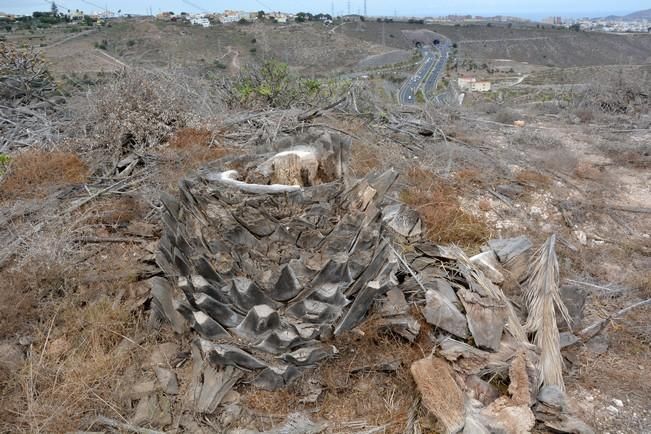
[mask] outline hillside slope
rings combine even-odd
[[[563,67],[578,66],[651,63],[651,35],[639,34],[619,35],[591,32],[575,32],[560,29],[512,28],[501,26],[488,27],[484,25],[461,26],[431,25],[418,25],[403,23],[374,23],[368,22],[361,25],[351,24],[344,26],[340,30],[348,36],[379,44],[384,39],[386,45],[397,48],[408,48],[410,44],[401,35],[401,30],[413,30],[425,28],[445,35],[458,45],[460,56],[476,59],[507,59],[539,65]]]

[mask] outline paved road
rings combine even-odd
[[[424,84],[424,92],[426,97],[429,98],[436,90],[438,83],[442,76],[449,58],[449,53],[451,45],[450,40],[443,40],[440,44],[436,46],[440,54],[434,67],[428,76]]]
[[[414,104],[416,99],[416,94],[419,88],[430,72],[434,67],[436,63],[436,58],[433,49],[429,47],[425,47],[420,49],[423,59],[421,65],[415,73],[404,82],[398,94],[399,103],[403,105],[410,104]]]
[[[441,43],[435,46],[427,46],[420,49],[423,58],[422,63],[414,75],[407,79],[401,88],[398,94],[398,100],[401,105],[416,104],[416,94],[422,85],[424,94],[427,98],[435,91],[438,83],[443,73],[449,57],[449,52],[451,45],[450,40],[444,39]],[[440,54],[436,57],[435,50]]]

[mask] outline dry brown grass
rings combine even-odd
[[[0,305],[0,340],[18,343],[18,337],[28,337],[31,344],[22,347],[26,352],[26,361],[22,368],[0,374],[0,432],[65,432],[87,429],[95,416],[100,414],[122,421],[131,415],[131,401],[122,395],[129,391],[142,358],[146,357],[146,351],[136,344],[129,344],[128,338],[144,344],[157,337],[143,332],[142,312],[136,300],[146,294],[147,288],[138,278],[142,267],[137,260],[145,254],[142,247],[135,245],[69,245],[38,238],[26,241],[36,244],[34,249],[29,248],[3,272],[4,284],[0,286],[0,296],[4,301]],[[134,374],[125,376],[131,370]]]
[[[170,139],[168,147],[160,151],[161,155],[166,162],[162,171],[162,176],[165,181],[175,185],[178,180],[189,172],[198,168],[209,162],[223,157],[226,155],[241,152],[234,149],[225,148],[220,145],[220,140],[219,135],[205,128],[184,128],[175,132]]]
[[[83,222],[88,225],[123,226],[137,219],[144,217],[147,207],[138,198],[131,196],[120,196],[114,197],[101,198],[94,202],[82,208],[80,213],[84,215]]]
[[[382,165],[379,155],[379,148],[376,146],[363,143],[358,143],[354,142],[351,148],[351,162],[349,166],[353,176],[362,177],[371,172],[378,170]]]
[[[170,148],[181,149],[185,149],[197,147],[208,147],[212,145],[214,140],[214,135],[210,130],[203,128],[183,128],[175,132],[169,141]]]
[[[468,213],[461,208],[459,198],[459,191],[442,179],[437,177],[429,171],[419,166],[413,166],[408,171],[407,176],[408,186],[402,192],[401,197],[404,202],[413,207],[418,211],[425,225],[427,238],[436,243],[453,243],[468,247],[474,247],[486,241],[490,234],[488,227],[481,219]]]
[[[37,329],[25,366],[21,371],[13,373],[4,386],[3,401],[3,430],[14,432],[63,432],[76,430],[89,423],[95,415],[100,414],[121,420],[126,420],[129,403],[120,395],[129,389],[122,376],[139,352],[135,350],[120,352],[115,350],[119,343],[139,327],[140,318],[132,313],[123,305],[114,306],[110,300],[104,299],[87,306],[81,306],[73,302],[67,304],[47,318],[43,318],[43,325]]]
[[[56,263],[28,262],[20,269],[3,270],[3,283],[0,287],[0,296],[3,301],[0,305],[0,340],[12,337],[24,331],[26,324],[39,320],[40,313],[38,309],[39,302],[48,301],[54,294],[63,292],[67,287],[69,277],[62,266]]]
[[[577,177],[583,179],[588,179],[595,180],[601,178],[601,171],[594,165],[586,161],[579,161],[576,166],[574,172]]]
[[[8,172],[0,186],[0,198],[4,199],[29,198],[38,198],[44,196],[53,189],[66,185],[86,182],[89,173],[88,166],[76,155],[69,152],[48,152],[37,150],[30,150],[14,156],[10,163]]]
[[[480,169],[473,167],[467,167],[462,169],[455,172],[455,180],[458,184],[465,185],[479,186],[484,184],[484,179],[482,175],[482,171]]]
[[[526,186],[534,188],[547,187],[551,184],[551,178],[539,172],[532,170],[525,169],[518,172],[515,177],[516,181]]]

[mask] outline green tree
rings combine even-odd
[[[59,10],[58,12],[58,7],[55,2],[52,2],[51,5],[51,12],[53,16],[58,16]]]

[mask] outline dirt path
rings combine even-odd
[[[74,39],[78,38],[78,37],[90,34],[99,31],[96,29],[93,29],[82,32],[76,34],[65,38],[47,46],[43,48],[44,51],[62,44]]]
[[[230,46],[226,48],[228,49],[228,54],[232,53],[233,57],[231,61],[231,66],[234,70],[239,71],[241,67],[239,59],[239,55],[240,55],[239,51]]]
[[[104,51],[100,49],[97,49],[96,51],[113,61],[118,64],[128,69],[129,65],[110,55]]]

